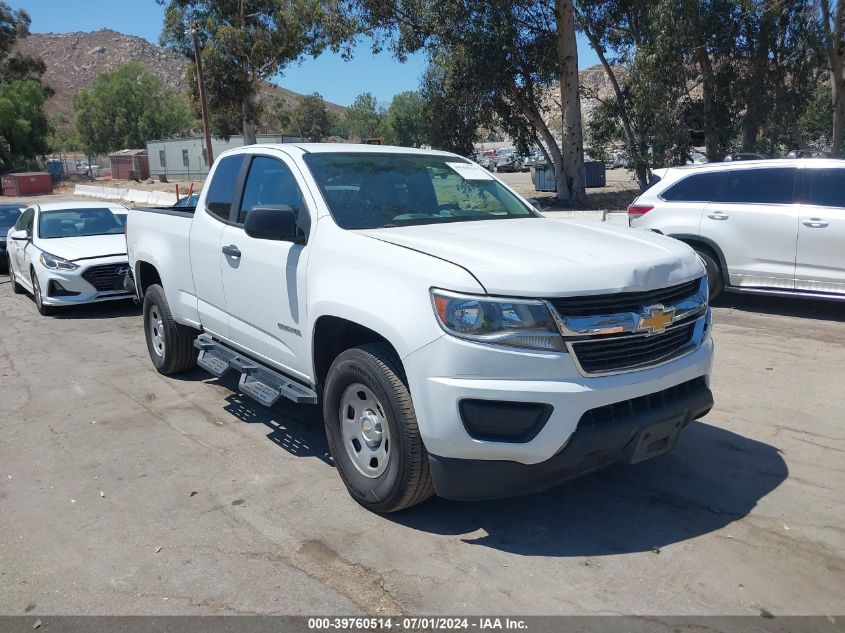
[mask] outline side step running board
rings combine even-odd
[[[194,341],[194,345],[199,351],[197,365],[219,378],[232,369],[240,374],[238,390],[265,406],[270,407],[282,397],[301,404],[316,404],[318,400],[316,392],[278,372],[241,355],[234,350],[214,340],[204,333]]]

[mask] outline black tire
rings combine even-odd
[[[386,344],[365,344],[345,351],[335,359],[329,371],[324,391],[323,410],[326,433],[331,453],[340,475],[350,494],[360,504],[371,511],[382,513],[399,511],[424,501],[434,494],[427,453],[420,435],[412,401],[399,360]],[[381,407],[388,429],[387,465],[383,473],[374,477],[364,475],[354,463],[346,446],[341,428],[341,400],[351,385],[363,385],[372,392]]]
[[[710,251],[696,247],[695,250],[704,262],[708,278],[709,292],[709,297],[711,301],[716,299],[720,294],[724,287],[724,279],[720,265],[714,256]]]
[[[51,316],[55,314],[56,308],[52,306],[45,305],[43,302],[43,298],[40,283],[34,270],[31,273],[31,277],[33,289],[33,297],[39,313],[43,316]]]
[[[145,292],[143,306],[143,318],[146,342],[150,357],[157,371],[164,375],[171,375],[193,369],[196,365],[198,351],[192,346],[197,334],[196,330],[177,323],[173,318],[163,288],[159,285],[150,285]]]
[[[7,269],[12,285],[12,289],[14,294],[25,294],[25,289],[22,285],[18,283],[12,268],[10,257],[7,254]]]

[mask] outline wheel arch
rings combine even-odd
[[[135,280],[137,291],[139,298],[143,298],[146,291],[149,286],[157,283],[161,286],[162,280],[157,268],[152,264],[146,261],[141,260],[136,262],[135,269]]]
[[[333,315],[322,315],[315,321],[312,336],[312,351],[313,373],[315,385],[319,387],[323,386],[332,363],[339,354],[346,350],[367,343],[381,343],[386,345],[394,355],[401,369],[401,358],[396,347],[387,337],[372,329],[353,320]]]
[[[721,268],[723,280],[725,285],[729,285],[729,269],[724,254],[719,246],[713,240],[699,235],[689,234],[679,234],[667,234],[667,236],[683,242],[694,248],[699,247],[709,251],[715,256],[717,262]]]

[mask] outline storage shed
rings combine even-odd
[[[113,179],[128,180],[144,180],[150,177],[150,171],[148,155],[146,150],[140,149],[124,149],[109,155]]]
[[[52,178],[50,173],[46,172],[25,172],[21,173],[13,173],[2,176],[2,182],[3,194],[8,197],[47,194],[51,194],[53,191]]]

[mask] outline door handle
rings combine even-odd
[[[241,256],[241,252],[236,245],[229,245],[227,246],[223,246],[222,249],[223,254],[234,259],[239,259]]]
[[[712,213],[707,215],[708,218],[715,220],[726,220],[729,218],[729,214],[718,212],[714,213]]]
[[[830,223],[820,218],[811,218],[808,220],[804,220],[802,223],[806,226],[812,228],[823,228],[828,227]]]

